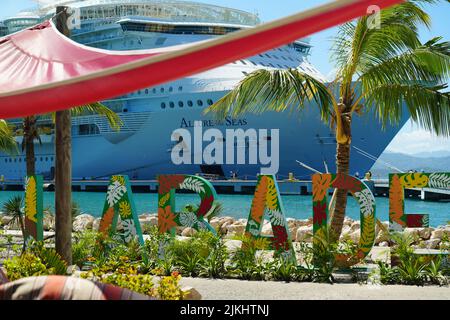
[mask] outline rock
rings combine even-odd
[[[181,290],[185,293],[187,293],[183,300],[202,300],[202,296],[201,295],[195,288],[189,287],[183,287]]]
[[[76,273],[76,272],[81,270],[80,269],[77,265],[71,265],[67,267],[67,273],[68,275],[72,275]]]
[[[355,231],[359,231],[360,229],[360,221],[355,221],[351,224],[350,229],[352,234]]]
[[[343,224],[350,227],[353,223],[354,221],[354,220],[346,216],[344,219],[344,223]]]
[[[92,229],[96,231],[98,231],[100,224],[101,218],[96,218],[93,223]]]
[[[266,221],[263,225],[262,229],[261,230],[261,235],[264,236],[273,236],[273,232],[272,227],[270,223]]]
[[[223,223],[220,228],[220,233],[223,234],[227,234],[228,230],[228,228],[227,230],[228,225],[232,225],[232,222],[231,221],[227,221]]]
[[[349,238],[356,244],[359,243],[360,237],[360,231],[359,229],[354,231],[349,234]]]
[[[220,223],[220,219],[217,217],[215,217],[211,219],[210,224],[213,228],[217,230],[219,227],[220,229],[221,224]]]
[[[49,213],[44,213],[43,222],[43,227],[44,231],[47,231],[54,230],[55,226],[55,218],[53,214]]]
[[[430,240],[435,239],[442,239],[446,234],[449,238],[450,236],[450,229],[444,228],[439,228],[437,229],[436,229],[431,233]]]
[[[191,237],[195,235],[197,232],[198,231],[194,229],[189,227],[187,227],[181,232],[181,236],[187,237]]]
[[[289,227],[289,232],[291,239],[291,241],[295,242],[296,240],[297,231],[299,227],[295,226],[291,227]]]
[[[408,235],[414,239],[414,243],[417,242],[420,237],[419,234],[419,228],[405,228],[403,232],[407,235]]]
[[[425,240],[431,239],[430,238],[433,231],[433,228],[418,228],[418,232],[420,237],[421,238]]]
[[[429,240],[426,240],[422,242],[423,246],[427,249],[438,249],[439,247],[440,239],[433,239]]]
[[[351,227],[352,226],[347,225],[343,225],[343,228],[342,229],[340,238],[346,238],[344,237],[352,232]]]
[[[302,226],[297,229],[296,237],[296,241],[299,242],[305,241],[306,242],[312,242],[313,228],[312,226]]]
[[[225,241],[224,239],[224,244],[226,247],[228,251],[228,252],[233,253],[240,249],[242,245],[242,241],[238,240],[226,239]]]
[[[2,215],[0,219],[2,225],[7,225],[13,218],[12,216],[8,215]]]
[[[158,224],[158,217],[154,216],[148,216],[142,217],[142,214],[139,218],[139,222],[140,222],[142,228],[146,227],[157,226]]]
[[[86,214],[82,214],[77,216],[76,216],[73,223],[73,231],[77,232],[84,231],[90,229],[92,229],[95,218],[93,216]]]
[[[375,240],[375,244],[378,244],[382,242],[389,242],[390,240],[390,233],[382,230],[380,230],[380,231],[377,235]]]
[[[243,235],[245,230],[246,225],[238,224],[235,223],[235,224],[227,226],[227,234],[239,235]]]
[[[181,235],[183,231],[186,227],[182,226],[177,226],[175,227],[176,233],[176,235]]]

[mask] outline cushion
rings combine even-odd
[[[156,298],[134,292],[130,290],[111,285],[79,278],[72,277],[51,275],[51,276],[30,277],[21,279],[11,282],[7,282],[0,286],[0,300],[156,300]]]
[[[4,271],[2,267],[0,267],[0,285],[1,285],[8,282],[9,281],[7,277],[5,272]]]

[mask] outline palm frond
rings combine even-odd
[[[95,114],[103,116],[107,118],[108,122],[112,129],[119,131],[123,123],[119,116],[114,112],[106,106],[98,102],[97,102],[81,106],[71,109],[72,115],[76,116],[80,115],[91,114]]]
[[[441,38],[434,38],[416,49],[407,51],[395,57],[386,60],[380,63],[373,65],[364,72],[360,78],[364,92],[370,92],[381,85],[388,84],[425,84],[429,86],[435,86],[445,83],[450,75],[450,42],[437,43]]]
[[[71,111],[72,116],[93,115],[100,115],[106,117],[111,128],[118,132],[123,124],[123,122],[117,114],[106,106],[99,102],[89,104],[72,108]],[[50,114],[54,123],[55,121],[55,113]]]
[[[362,17],[354,22],[347,23],[340,26],[332,48],[332,59],[336,63],[338,70],[337,76],[344,79],[345,82],[350,82],[355,74],[361,74],[370,67],[387,59],[394,57],[408,49],[415,49],[421,45],[418,32],[419,26],[430,27],[430,17],[420,6],[420,2],[433,3],[435,0],[406,2],[381,11],[380,16],[381,28],[373,28],[369,26],[368,17]]]
[[[0,150],[6,153],[11,154],[17,154],[18,152],[18,147],[16,142],[14,138],[14,135],[8,123],[4,120],[0,119]]]
[[[380,118],[383,124],[389,122],[394,124],[398,123],[402,116],[404,103],[411,115],[411,119],[421,127],[438,135],[446,136],[450,136],[450,92],[441,92],[448,87],[446,85],[432,86],[428,86],[421,84],[383,84],[366,93],[366,103],[375,107],[377,116]]]
[[[282,112],[288,109],[292,111],[304,108],[306,102],[311,101],[315,102],[318,106],[320,110],[322,119],[328,121],[331,112],[333,97],[326,85],[312,76],[294,69],[282,70],[278,69],[270,70],[261,69],[249,74],[245,79],[241,80],[237,86],[205,111],[205,113],[214,112],[217,118],[224,119],[228,114],[235,117],[245,113],[253,113],[258,114],[268,111]]]

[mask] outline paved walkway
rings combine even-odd
[[[426,286],[422,287],[412,286],[382,286],[351,284],[333,284],[335,285],[312,283],[294,283],[254,281],[226,280],[218,280],[194,278],[182,278],[182,285],[196,288],[202,296],[204,300],[318,300],[331,300],[335,299],[342,300],[353,300],[357,299],[368,300],[450,300],[450,287]]]

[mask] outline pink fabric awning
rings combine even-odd
[[[61,110],[121,95],[197,73],[278,47],[314,33],[337,25],[366,14],[369,6],[376,5],[382,8],[402,2],[402,0],[339,0],[298,14],[214,39],[193,44],[154,50],[122,51],[112,51],[96,49],[78,44],[59,33],[52,22],[47,21],[39,25],[0,39],[0,118],[12,118]]]

